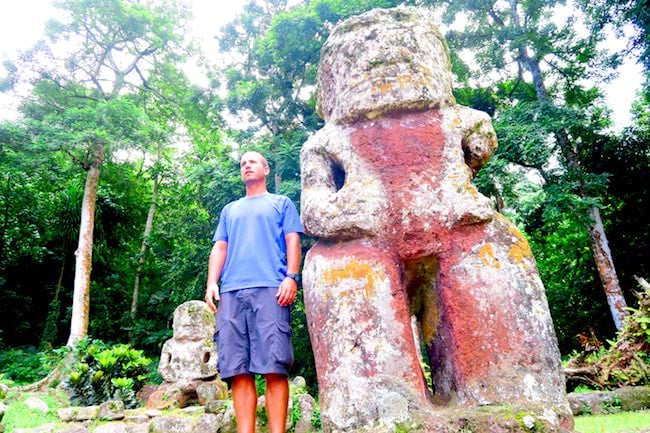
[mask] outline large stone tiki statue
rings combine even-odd
[[[571,428],[572,422],[565,396],[558,348],[543,286],[527,242],[514,225],[494,210],[489,200],[478,192],[470,181],[496,148],[496,138],[488,114],[455,104],[451,89],[451,70],[445,43],[427,11],[410,8],[371,11],[337,25],[322,49],[318,81],[319,111],[326,125],[306,142],[302,150],[302,218],[306,231],[319,239],[306,257],[304,269],[304,295],[319,380],[321,413],[325,431],[394,431],[397,425],[415,420],[424,431],[454,431],[440,414],[453,408],[508,404],[538,407],[548,432]],[[425,347],[431,369],[433,391],[426,385],[419,354],[420,340]],[[411,326],[411,317],[417,318],[417,326]]]

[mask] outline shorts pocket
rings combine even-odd
[[[287,367],[292,365],[294,360],[292,342],[291,343],[292,333],[290,325],[285,322],[277,322],[274,331],[273,340],[271,348],[271,353],[275,362],[287,366]]]

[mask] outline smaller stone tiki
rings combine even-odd
[[[202,404],[209,400],[223,399],[227,398],[227,386],[218,378],[217,363],[217,349],[213,338],[216,328],[215,316],[203,301],[188,301],[175,309],[173,323],[173,337],[165,342],[162,349],[158,371],[164,380],[156,392],[152,394],[148,401],[148,407],[160,409],[174,406],[183,407],[191,400],[196,399]]]

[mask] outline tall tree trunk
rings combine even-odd
[[[620,285],[598,209],[593,206],[590,211],[590,215],[593,221],[588,230],[598,271],[608,302],[616,328],[621,330],[623,319],[627,314],[626,303]],[[548,95],[543,76],[538,60],[530,56],[526,47],[521,43],[517,50],[519,63],[531,73],[534,87],[538,100],[544,103],[553,104]],[[577,151],[572,144],[566,131],[560,130],[555,132],[555,137],[570,170],[574,170],[579,173],[581,172]],[[517,0],[509,0],[511,14],[514,26],[519,30],[520,24],[517,8]],[[580,196],[585,197],[582,188],[582,182],[580,182],[579,189]]]
[[[158,174],[155,179],[152,197],[144,230],[142,243],[140,250],[137,270],[134,284],[131,308],[131,319],[135,319],[137,313],[137,309],[139,294],[140,282],[143,265],[145,261],[145,255],[148,245],[148,240],[152,229],[156,206],[160,181],[160,177]]]
[[[594,257],[607,299],[616,328],[620,330],[623,327],[624,319],[628,314],[626,302],[622,293],[605,232],[603,226],[598,207],[592,207],[590,213],[594,222],[589,228],[589,234],[592,244]]]
[[[71,347],[75,345],[77,341],[87,336],[89,320],[90,296],[90,279],[92,264],[93,234],[94,228],[94,218],[96,202],[96,198],[104,152],[104,144],[100,143],[95,146],[87,175],[82,203],[81,218],[78,247],[75,253],[76,259],[70,336],[66,345]]]
[[[2,269],[4,263],[5,239],[9,224],[9,214],[10,212],[9,201],[11,186],[11,177],[8,173],[5,177],[5,181],[6,185],[4,189],[4,207],[2,215],[3,217],[3,221],[0,225],[0,269]]]

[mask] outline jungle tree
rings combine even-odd
[[[26,118],[30,120],[34,133],[55,149],[66,153],[86,171],[76,258],[72,318],[68,346],[87,335],[95,207],[96,197],[102,165],[116,149],[131,148],[162,140],[163,133],[156,121],[149,118],[137,95],[148,94],[164,100],[163,87],[179,77],[175,66],[183,53],[183,26],[188,16],[187,10],[176,1],[91,0],[61,0],[56,4],[65,14],[64,20],[48,22],[48,36],[29,53],[24,62],[34,85],[34,97],[23,104],[22,110]]]
[[[581,162],[581,154],[609,124],[596,88],[587,87],[583,83],[597,67],[600,73],[606,75],[609,68],[616,65],[615,59],[598,50],[597,44],[604,35],[597,33],[579,34],[575,29],[578,22],[578,15],[569,16],[563,23],[553,19],[561,2],[556,1],[489,1],[480,2],[468,1],[444,2],[447,23],[452,23],[459,14],[468,20],[463,30],[449,32],[448,37],[453,51],[471,50],[483,76],[500,77],[482,85],[497,88],[501,103],[497,113],[496,125],[502,148],[499,155],[513,163],[532,170],[542,178],[547,195],[570,200],[566,210],[579,213],[587,228],[595,261],[615,324],[619,329],[626,314],[626,303],[620,286],[600,214],[600,197],[603,192],[603,177],[586,171]],[[472,70],[471,66],[465,64],[465,70]],[[463,63],[461,59],[455,58],[456,63]]]

